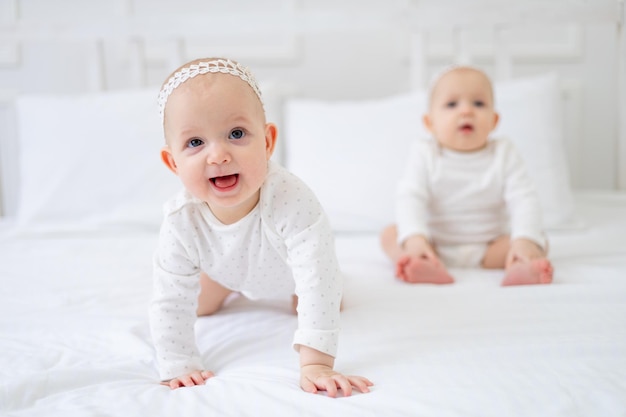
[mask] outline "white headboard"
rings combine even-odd
[[[528,0],[397,0],[365,1],[240,0],[229,2],[190,0],[177,2],[175,8],[169,0],[121,0],[90,2],[71,0],[3,0],[0,5],[0,186],[2,213],[11,214],[15,212],[17,138],[13,122],[12,98],[19,94],[68,94],[154,86],[156,95],[158,86],[172,69],[189,59],[201,56],[230,56],[251,67],[259,79],[278,86],[283,93],[327,99],[353,99],[376,98],[424,86],[432,73],[451,61],[469,62],[482,67],[497,80],[557,71],[562,81],[567,155],[575,188],[626,189],[626,51],[624,5],[622,0]]]

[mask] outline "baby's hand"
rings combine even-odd
[[[399,257],[396,263],[396,276],[405,281],[409,280],[405,272],[412,259],[423,259],[428,261],[435,267],[442,267],[441,262],[428,241],[425,237],[420,235],[418,236],[412,236],[405,241],[402,248],[404,253],[403,255]]]
[[[439,260],[436,254],[428,240],[424,236],[416,235],[417,236],[412,236],[406,239],[402,246],[402,250],[407,256],[417,258],[424,258],[434,262],[439,263]]]
[[[331,367],[324,365],[314,365],[305,365],[301,367],[301,375],[300,384],[302,389],[307,392],[315,393],[319,390],[326,391],[329,397],[336,397],[338,389],[342,390],[344,396],[351,396],[353,386],[357,388],[363,393],[369,392],[369,387],[374,384],[366,378],[358,376],[345,376],[335,371]]]
[[[168,386],[172,389],[176,389],[182,387],[189,387],[197,385],[203,385],[205,381],[214,376],[214,374],[210,371],[197,371],[166,381],[161,382],[162,385]]]
[[[511,243],[511,247],[507,256],[507,260],[506,264],[509,265],[518,261],[527,262],[531,260],[545,257],[545,253],[540,246],[531,240],[520,238],[521,239],[516,239]]]

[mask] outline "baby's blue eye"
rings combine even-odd
[[[474,102],[474,105],[477,107],[484,107],[485,105],[486,104],[482,101],[478,100]]]
[[[233,129],[230,134],[229,137],[229,139],[242,139],[245,135],[244,131],[241,129]]]
[[[446,107],[450,108],[454,108],[456,106],[457,102],[455,101],[451,101],[447,103],[446,102]]]
[[[193,148],[200,146],[204,143],[201,139],[197,138],[192,138],[194,139],[189,140],[187,144],[188,147]]]

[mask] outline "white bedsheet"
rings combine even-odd
[[[289,312],[289,299],[282,303],[255,303],[242,298],[235,299],[218,314],[197,321],[198,345],[217,376],[202,386],[172,391],[158,384],[146,313],[151,293],[150,265],[157,234],[133,233],[16,237],[0,236],[0,414],[8,416],[97,416],[196,415],[219,416],[534,416],[626,416],[626,195],[585,194],[577,196],[578,210],[587,223],[587,229],[550,234],[555,272],[554,285],[501,288],[499,271],[452,270],[458,281],[451,286],[407,285],[393,278],[391,265],[380,251],[376,235],[339,235],[336,243],[346,282],[340,349],[335,367],[343,372],[368,376],[375,384],[371,393],[336,399],[304,393],[298,386],[298,357],[290,346],[297,319]]]

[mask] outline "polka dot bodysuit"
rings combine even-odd
[[[206,204],[183,191],[165,205],[165,216],[154,261],[154,293],[150,311],[150,324],[157,355],[160,377],[165,380],[206,368],[202,362],[195,341],[194,326],[196,315],[200,271],[204,272],[217,282],[252,299],[265,298],[286,298],[293,294],[298,295],[298,328],[294,336],[294,346],[305,345],[332,356],[336,355],[339,326],[339,310],[342,288],[342,281],[335,253],[333,235],[326,216],[312,191],[299,179],[277,164],[270,162],[268,175],[261,189],[259,204],[244,218],[233,224],[223,225],[212,213]]]

